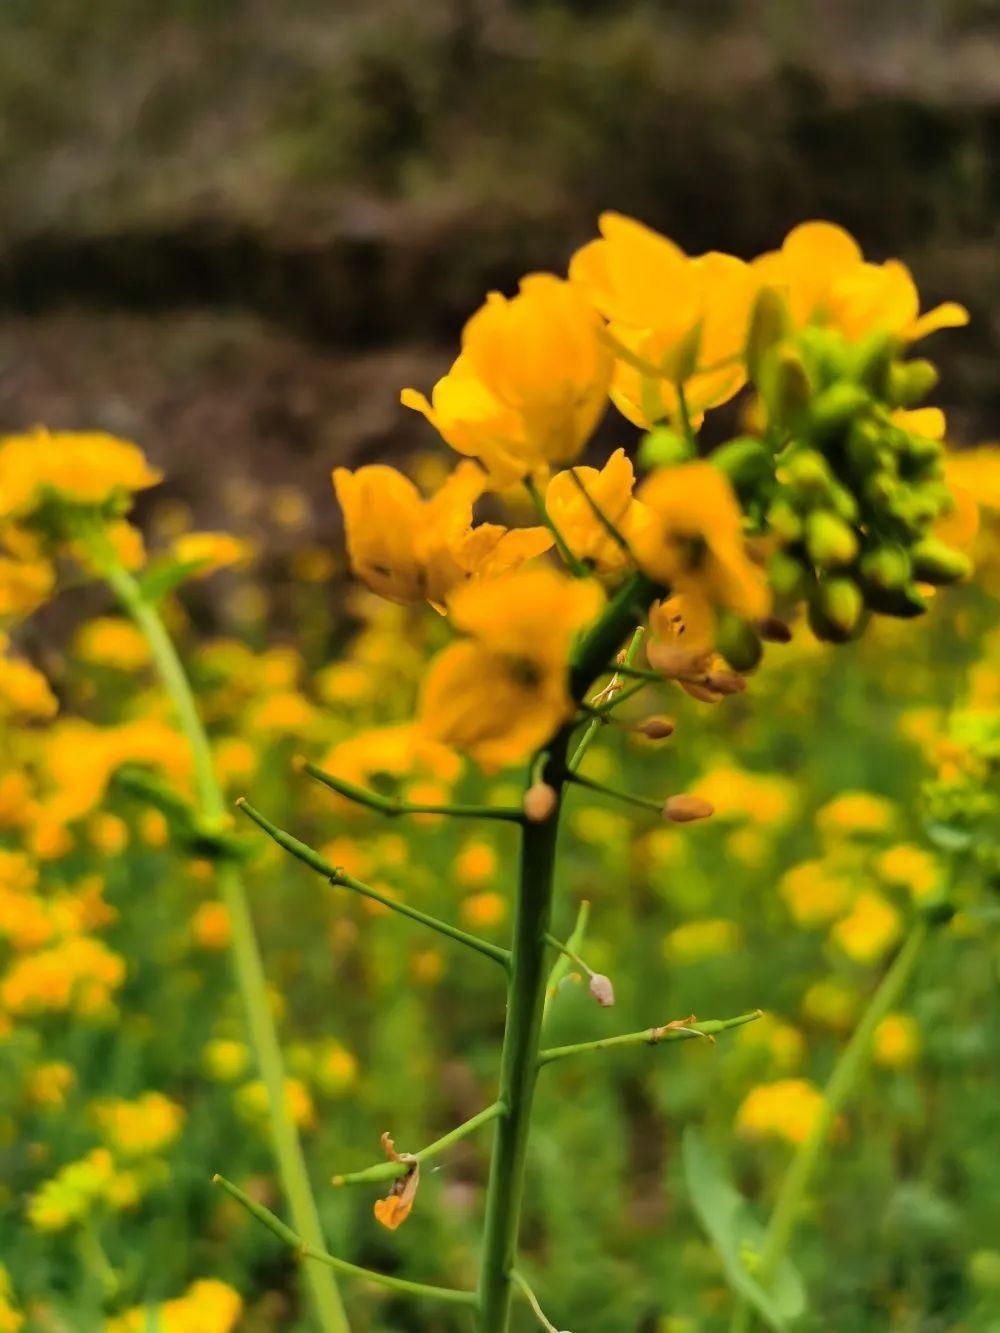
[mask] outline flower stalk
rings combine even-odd
[[[231,922],[231,953],[253,1051],[267,1095],[272,1143],[279,1174],[295,1224],[308,1247],[322,1248],[322,1232],[299,1137],[286,1105],[284,1067],[278,1037],[267,1000],[266,978],[245,888],[236,864],[220,859],[216,868],[218,888]],[[185,670],[155,605],[145,597],[139,584],[103,544],[94,539],[102,574],[122,606],[146,637],[155,665],[192,752],[197,799],[205,819],[222,831],[230,821],[222,789],[216,777],[210,747]],[[350,1333],[347,1318],[332,1274],[311,1266],[307,1278],[317,1322],[323,1333]]]

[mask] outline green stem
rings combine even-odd
[[[572,551],[548,512],[544,499],[533,478],[528,475],[524,479],[524,484],[539,516],[552,535],[559,554],[575,577],[589,577],[590,571]]]
[[[591,1053],[622,1046],[656,1045],[666,1042],[705,1038],[714,1038],[715,1034],[739,1027],[759,1019],[762,1015],[762,1010],[756,1010],[728,1019],[686,1023],[676,1026],[668,1025],[561,1047],[551,1048],[541,1051],[538,1056],[539,1067],[576,1054]]]
[[[588,976],[593,976],[594,972],[588,965],[570,945],[559,940],[550,933],[546,933],[545,939],[547,944],[577,966]]]
[[[569,771],[577,770],[605,720],[621,700],[619,690],[621,676],[617,671],[612,677],[607,688],[614,687],[615,692],[604,707],[597,709],[584,734],[569,760]],[[627,667],[633,664],[641,646],[645,629],[641,626],[635,630],[625,654],[623,665]]]
[[[560,1333],[546,1316],[534,1292],[522,1274],[516,1269],[512,1269],[510,1278],[524,1296],[541,1326],[548,1333]]]
[[[272,1142],[282,1183],[295,1224],[309,1245],[321,1248],[324,1240],[298,1134],[286,1106],[284,1066],[267,996],[265,975],[244,885],[235,865],[222,861],[217,864],[217,883],[231,922],[231,953],[252,1046],[268,1100]],[[104,577],[122,605],[146,637],[160,678],[169,696],[192,753],[197,796],[205,816],[223,828],[228,820],[225,798],[215,774],[210,747],[189,682],[172,641],[155,606],[146,600],[138,583],[104,547],[98,547]],[[332,1275],[313,1269],[308,1278],[318,1324],[324,1333],[349,1333],[349,1324]]]
[[[466,818],[476,818],[521,823],[524,818],[522,810],[511,807],[467,804],[437,804],[408,802],[386,797],[358,786],[329,773],[309,762],[301,761],[301,770],[325,786],[350,800],[391,818],[406,815],[442,815]]]
[[[421,1163],[437,1156],[453,1144],[468,1136],[483,1125],[503,1115],[506,1109],[503,1103],[498,1101],[416,1153],[409,1156],[405,1162],[386,1161],[358,1171],[334,1176],[331,1183],[335,1186],[341,1186],[382,1181],[405,1175],[411,1170],[413,1162]]]
[[[538,1056],[547,980],[545,936],[550,930],[559,815],[540,823],[525,822],[521,827],[521,846],[505,1029],[501,1059],[499,1097],[509,1110],[497,1123],[487,1193],[479,1287],[480,1333],[507,1333],[512,1299],[512,1273],[516,1259],[531,1114],[538,1072]],[[585,696],[593,681],[642,617],[657,588],[637,573],[622,588],[575,650],[570,670],[571,694],[577,702]],[[540,778],[553,788],[558,799],[569,776],[567,755],[573,727],[566,727],[556,735],[545,753],[529,764],[528,785]]]
[[[570,772],[570,780],[574,785],[582,787],[646,810],[662,813],[663,803],[650,798],[626,792],[586,777],[575,772]]]
[[[694,454],[697,453],[697,440],[693,427],[688,403],[683,383],[678,382],[675,386],[682,429],[685,437]]]
[[[240,1189],[224,1177],[216,1175],[212,1181],[238,1202],[258,1221],[295,1251],[300,1258],[310,1259],[347,1276],[357,1277],[400,1293],[427,1299],[433,1299],[455,1304],[476,1305],[475,1292],[440,1287],[385,1275],[351,1263],[328,1254],[325,1250],[305,1244],[300,1236],[266,1208],[252,1200]]]
[[[421,924],[492,959],[506,969],[511,961],[509,951],[471,934],[377,890],[327,862],[314,850],[268,820],[262,813],[241,797],[236,802],[238,808],[284,849],[329,881],[332,885],[349,889]]]
[[[566,944],[565,950],[560,953],[549,974],[543,1006],[543,1028],[563,977],[567,974],[572,951],[578,951],[582,946],[588,924],[590,907],[589,901],[583,900],[580,905],[576,922]]]
[[[783,1178],[761,1247],[757,1270],[758,1279],[765,1285],[773,1279],[789,1245],[805,1194],[836,1120],[866,1067],[874,1032],[880,1022],[896,1005],[911,977],[927,936],[928,924],[920,919],[914,925],[874,994],[851,1039],[839,1058],[824,1089],[822,1104],[806,1139],[799,1145]],[[732,1325],[733,1332],[745,1333],[753,1324],[753,1314],[744,1301],[736,1308]]]

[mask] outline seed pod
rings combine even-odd
[[[911,549],[914,575],[918,579],[936,586],[954,583],[968,577],[972,567],[971,562],[966,555],[933,536],[928,536],[916,543]]]
[[[690,460],[693,456],[694,451],[689,441],[683,436],[665,427],[657,426],[645,435],[640,444],[638,454],[638,460],[641,467],[648,470],[657,467],[671,467]]]
[[[690,794],[678,794],[668,798],[663,807],[663,817],[670,822],[677,823],[692,822],[710,817],[714,812],[714,806],[706,800]]]
[[[840,519],[830,512],[821,510],[809,515],[806,521],[805,532],[806,546],[809,556],[819,568],[826,569],[850,564],[857,554],[858,544],[854,531]]]
[[[754,628],[740,617],[729,611],[721,611],[718,615],[716,628],[715,643],[717,649],[736,672],[745,672],[754,669],[760,662],[763,650],[760,638]]]
[[[655,741],[667,739],[674,733],[675,725],[673,720],[666,716],[659,715],[646,718],[635,727],[635,731],[650,740]]]
[[[525,816],[530,822],[539,823],[547,821],[555,812],[558,802],[556,790],[548,784],[540,781],[533,784],[525,793],[522,806]]]
[[[860,623],[864,610],[864,600],[858,586],[849,578],[841,576],[822,579],[817,585],[810,600],[809,609],[809,621],[814,633],[822,640],[834,642],[846,642],[853,636]]]
[[[934,388],[938,382],[939,376],[936,367],[928,359],[920,358],[907,362],[896,361],[890,366],[887,388],[887,400],[894,406],[911,407],[920,403]]]

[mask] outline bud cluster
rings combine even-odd
[[[936,384],[937,372],[927,359],[904,359],[900,340],[878,332],[853,343],[835,329],[814,325],[789,335],[779,295],[765,288],[753,316],[747,359],[762,411],[761,435],[733,439],[711,456],[733,485],[752,527],[772,540],[768,577],[780,605],[806,601],[812,630],[822,639],[843,642],[861,633],[871,613],[910,618],[928,609],[927,587],[954,583],[969,574],[968,558],[934,533],[935,525],[955,504],[944,478],[943,418],[934,410],[913,411]]]

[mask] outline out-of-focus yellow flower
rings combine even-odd
[[[481,461],[495,486],[502,488],[530,474],[545,476],[550,465],[566,464],[578,456],[606,407],[612,356],[603,342],[600,318],[577,287],[548,274],[534,274],[522,279],[518,295],[511,299],[494,292],[463,329],[462,352],[447,375],[435,384],[430,401],[412,389],[402,391],[402,403],[424,414],[453,449]]]
[[[770,602],[765,575],[748,557],[743,537],[741,511],[727,480],[708,462],[694,462],[677,467],[658,469],[639,487],[638,498],[650,512],[650,522],[642,524],[633,539],[633,548],[641,566],[651,577],[695,601],[729,609],[750,620],[766,615]]]
[[[13,1288],[8,1271],[4,1265],[0,1262],[0,1333],[20,1333],[24,1326],[24,1316],[16,1307]]]
[[[6,654],[4,636],[0,633],[0,719],[11,718],[26,720],[47,720],[58,712],[58,702],[44,676],[30,664]]]
[[[733,256],[713,251],[691,259],[672,242],[633,219],[609,211],[599,218],[600,239],[591,242],[574,255],[569,274],[609,322],[608,337],[618,354],[612,386],[612,399],[625,416],[645,429],[662,419],[678,420],[680,413],[678,386],[683,386],[688,414],[697,423],[706,410],[729,400],[747,379],[742,357],[755,284],[750,266]]]
[[[525,758],[541,745],[572,715],[573,704],[568,691],[568,659],[573,636],[595,616],[604,598],[596,582],[574,580],[546,569],[513,573],[472,588],[461,588],[450,601],[451,620],[469,639],[448,647],[434,660],[425,679],[420,706],[421,724],[428,736],[469,753],[488,772]]]
[[[202,1049],[201,1058],[203,1067],[210,1078],[221,1083],[233,1082],[243,1076],[249,1066],[250,1056],[248,1047],[242,1042],[230,1039],[218,1038],[208,1042]]]
[[[823,1094],[810,1082],[804,1079],[784,1079],[754,1087],[744,1099],[737,1112],[736,1129],[741,1136],[752,1139],[776,1138],[795,1145],[803,1143],[809,1135],[823,1106]]]
[[[941,868],[937,859],[932,853],[916,845],[902,843],[889,848],[879,856],[876,864],[879,875],[891,886],[907,890],[915,901],[922,901],[934,896],[941,884]]]
[[[231,736],[218,739],[214,747],[214,765],[217,777],[223,785],[228,786],[233,783],[247,783],[256,775],[259,765],[258,752],[250,742],[242,737]]]
[[[730,765],[721,765],[703,774],[694,785],[688,787],[689,792],[709,801],[714,807],[716,819],[748,820],[761,825],[773,826],[786,822],[795,808],[795,788],[789,780],[778,775],[753,773]]]
[[[145,635],[128,620],[118,617],[98,617],[85,623],[76,634],[73,645],[73,652],[79,660],[91,665],[114,668],[124,671],[138,671],[150,662],[150,650]]]
[[[201,1279],[192,1283],[183,1296],[165,1302],[152,1312],[148,1304],[131,1308],[122,1314],[106,1320],[103,1326],[103,1333],[147,1333],[151,1316],[158,1333],[233,1333],[243,1311],[242,1299],[235,1289],[217,1279]]]
[[[172,545],[169,552],[170,558],[178,564],[196,566],[189,577],[200,578],[207,577],[225,568],[245,566],[251,562],[254,556],[253,547],[247,542],[229,533],[203,531],[183,533]]]
[[[165,816],[160,811],[149,809],[141,812],[139,820],[140,836],[145,844],[154,848],[163,848],[169,840],[169,826]]]
[[[26,617],[43,604],[51,594],[55,585],[55,572],[48,562],[40,559],[26,560],[11,559],[0,554],[0,622]]]
[[[491,928],[501,923],[507,915],[507,902],[502,894],[492,891],[484,891],[465,897],[460,906],[460,913],[465,924],[478,928]]]
[[[348,661],[331,664],[318,672],[313,682],[318,697],[325,703],[331,705],[355,705],[364,701],[379,689],[380,683],[375,673],[359,663]]]
[[[708,958],[733,953],[742,946],[742,933],[737,923],[728,919],[709,919],[686,922],[670,931],[663,942],[664,953],[671,962],[682,964],[693,964]]]
[[[296,1126],[304,1130],[311,1129],[315,1124],[316,1118],[315,1107],[308,1089],[300,1079],[290,1077],[285,1080],[284,1090],[286,1111]],[[245,1118],[261,1126],[266,1125],[269,1113],[267,1090],[262,1080],[254,1080],[238,1088],[235,1097],[237,1110]]]
[[[68,1094],[74,1085],[76,1077],[73,1067],[63,1061],[49,1061],[36,1066],[29,1074],[27,1084],[28,1097],[37,1106],[48,1108],[59,1108],[64,1105]]]
[[[462,761],[453,748],[432,738],[422,728],[410,723],[361,730],[331,748],[320,761],[319,766],[340,778],[367,788],[380,778],[390,778],[402,783],[430,779],[447,784],[455,782],[461,773]],[[330,798],[340,812],[358,814],[358,806],[330,792]]]
[[[836,923],[831,932],[831,938],[840,950],[855,962],[869,964],[879,960],[897,940],[901,931],[900,915],[896,908],[878,893],[866,891],[859,894],[849,914]]]
[[[290,564],[291,576],[300,583],[321,584],[329,582],[337,572],[337,562],[331,552],[324,547],[318,546],[309,546],[292,553]]]
[[[836,1032],[845,1032],[852,1027],[859,1008],[859,996],[857,990],[841,980],[834,978],[826,978],[809,985],[802,1002],[802,1014],[805,1019]]]
[[[106,856],[118,855],[128,846],[129,836],[128,826],[122,818],[108,811],[97,811],[89,820],[87,826],[87,838],[92,846]]]
[[[23,826],[29,820],[34,808],[32,783],[23,771],[17,769],[0,774],[0,829],[11,829]]]
[[[583,467],[557,473],[549,482],[545,495],[545,503],[548,514],[574,556],[603,574],[623,568],[628,558],[627,550],[611,536],[601,516],[618,531],[627,544],[648,516],[643,506],[633,499],[634,475],[632,464],[622,449],[617,449],[602,469]]]
[[[84,1016],[96,1013],[107,1006],[113,993],[123,982],[126,969],[124,960],[99,940],[82,936],[69,938],[41,951],[15,960],[0,980],[0,1008],[14,1015],[72,1010]]]
[[[136,445],[99,432],[49,432],[40,428],[31,433],[0,438],[0,519],[24,518],[49,499],[76,505],[102,506],[115,497],[148,488],[161,481],[161,474],[150,467]]]
[[[106,1198],[115,1176],[114,1161],[106,1148],[96,1148],[82,1158],[65,1166],[52,1178],[44,1183],[28,1200],[27,1214],[30,1225],[38,1232],[51,1233],[63,1230],[86,1217],[95,1204]]]
[[[762,285],[773,286],[785,295],[795,325],[820,324],[830,326],[854,341],[874,332],[884,332],[910,343],[942,328],[957,327],[968,323],[968,311],[951,301],[920,315],[918,291],[908,268],[894,258],[880,265],[864,261],[860,248],[848,232],[832,223],[812,221],[797,226],[786,237],[780,250],[763,255],[753,263],[755,276]]]
[[[465,843],[454,862],[455,876],[459,884],[466,888],[475,888],[491,882],[496,876],[498,864],[496,851],[491,844],[478,839]]]
[[[358,1058],[337,1040],[329,1040],[317,1051],[312,1073],[315,1084],[319,1091],[328,1097],[341,1096],[357,1084],[359,1072]]]
[[[876,1062],[886,1068],[899,1069],[908,1068],[914,1064],[920,1052],[920,1031],[915,1019],[910,1015],[899,1013],[888,1014],[878,1025],[873,1036],[873,1056]]]
[[[316,722],[316,709],[307,697],[297,690],[284,690],[264,696],[253,705],[249,712],[248,723],[252,732],[257,731],[273,736],[301,737],[308,734]]]
[[[508,571],[552,546],[552,536],[545,528],[528,528],[512,531],[491,523],[472,527],[472,507],[486,486],[486,475],[473,463],[460,463],[433,497],[425,501],[411,481],[392,467],[372,464],[353,472],[339,467],[333,474],[334,486],[344,513],[346,538],[352,569],[370,588],[388,599],[405,604],[427,601],[441,609],[452,590],[469,580],[491,577]]]
[[[978,506],[995,511],[1000,509],[1000,444],[984,444],[974,448],[953,452],[948,455],[945,462],[945,477],[950,489],[958,488],[974,497]]]
[[[149,1091],[132,1100],[113,1098],[96,1102],[91,1109],[106,1144],[123,1158],[143,1158],[162,1152],[174,1142],[180,1133],[185,1113],[183,1108],[160,1092]]]
[[[222,951],[228,946],[231,936],[231,924],[228,910],[223,902],[209,901],[199,905],[193,916],[191,926],[192,936],[198,947],[207,951]]]
[[[779,891],[797,925],[809,928],[827,924],[841,915],[847,908],[853,895],[850,880],[833,866],[821,860],[809,860],[791,868],[782,876]]]
[[[765,1014],[761,1019],[740,1029],[737,1040],[741,1046],[765,1052],[775,1067],[784,1072],[800,1066],[805,1053],[805,1041],[801,1032],[791,1024],[783,1021],[770,1014]]]
[[[270,511],[276,523],[283,527],[294,531],[304,528],[310,517],[311,508],[309,498],[298,486],[285,485],[277,488],[271,496]]]
[[[847,791],[832,799],[817,812],[816,819],[817,828],[825,836],[867,837],[876,836],[890,831],[896,819],[896,809],[890,801],[871,793],[863,791]]]

